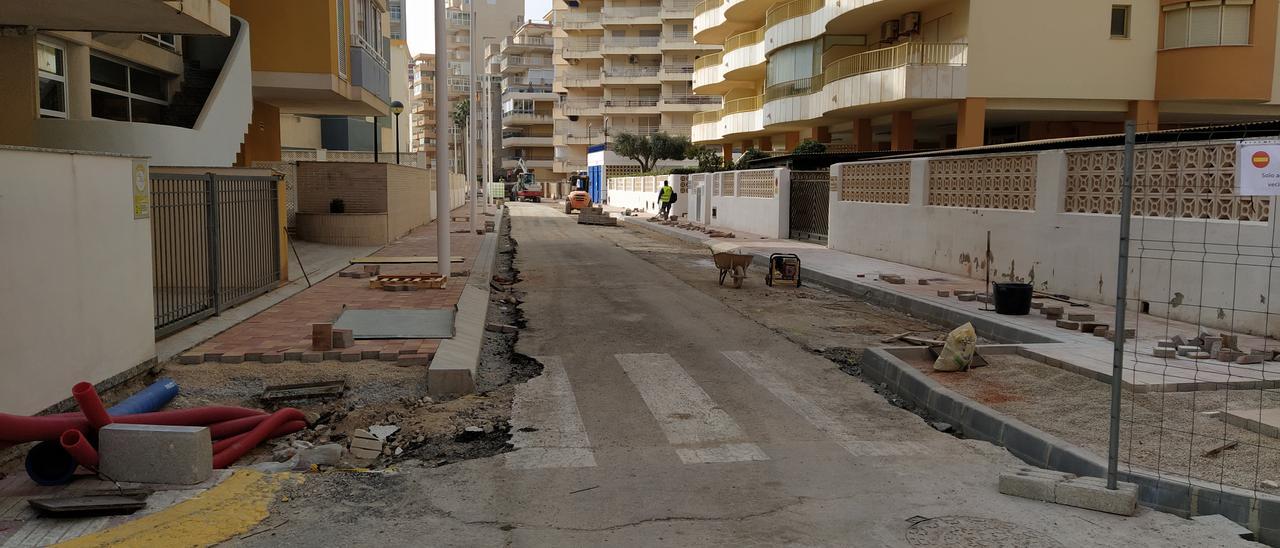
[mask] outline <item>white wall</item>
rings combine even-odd
[[[0,361],[6,380],[0,383],[0,412],[31,415],[70,396],[70,388],[77,381],[99,382],[155,358],[151,223],[149,219],[134,219],[132,181],[133,158],[126,157],[0,148],[0,255],[7,259],[0,271]]]
[[[716,196],[713,190],[710,200],[712,211],[709,226],[734,231],[739,231],[771,238],[787,238],[789,234],[789,170],[783,167],[777,169],[733,171],[717,173],[708,178],[711,185],[717,178],[723,179],[735,177],[740,173],[753,172],[771,172],[778,182],[778,190],[772,198],[747,197],[730,195],[730,185],[721,182],[724,195]],[[739,188],[735,183],[733,190]]]
[[[234,164],[252,115],[252,71],[250,55],[249,25],[237,17],[239,29],[225,64],[193,128],[164,125],[103,120],[39,119],[35,125],[35,141],[39,146],[60,149],[110,152],[151,157],[151,165],[182,166],[230,166]]]
[[[609,182],[618,186],[611,186],[608,192],[608,204],[615,207],[635,209],[654,214],[659,213],[660,205],[658,198],[658,192],[666,180],[676,190],[678,197],[677,202],[671,207],[671,218],[680,218],[688,211],[689,196],[679,192],[681,180],[688,175],[667,175],[663,176],[625,177],[610,178]],[[627,185],[633,185],[638,190],[623,190],[632,187]],[[650,187],[654,190],[644,190]]]
[[[1115,304],[1119,240],[1119,215],[1064,212],[1067,165],[1064,151],[1036,152],[1035,210],[1029,211],[927,205],[929,159],[912,159],[909,204],[840,201],[839,177],[833,177],[829,214],[829,248],[982,280],[988,268],[983,258],[990,232],[991,280],[1032,282],[1039,291],[1067,294],[1087,301]],[[1128,289],[1131,299],[1148,302],[1153,315],[1237,331],[1280,335],[1280,322],[1267,322],[1267,313],[1280,314],[1280,303],[1274,303],[1272,288],[1280,288],[1280,273],[1268,266],[1274,244],[1275,221],[1262,222],[1134,217]],[[1178,261],[1169,261],[1166,242],[1177,239]],[[1177,307],[1165,306],[1172,300],[1182,301]],[[834,174],[846,163],[833,166]]]

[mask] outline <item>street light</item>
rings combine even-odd
[[[396,140],[395,138],[396,150],[395,154],[396,160],[396,164],[400,164],[400,152],[399,117],[404,109],[403,103],[399,101],[392,101],[391,106],[390,104],[391,111],[395,116],[395,132]]]

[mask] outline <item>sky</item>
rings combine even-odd
[[[443,0],[406,0],[407,24],[407,41],[411,54],[426,53],[434,52],[434,8],[433,1]],[[550,9],[552,0],[525,0],[525,19],[541,19]]]

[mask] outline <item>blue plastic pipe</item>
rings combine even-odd
[[[25,460],[25,468],[30,478],[39,485],[53,486],[69,483],[73,478],[78,464],[57,441],[41,441],[29,451]],[[151,385],[134,394],[107,410],[110,416],[122,416],[157,411],[169,403],[180,392],[175,380],[168,378],[161,378]]]

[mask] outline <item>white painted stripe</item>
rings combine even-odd
[[[677,454],[685,464],[769,460],[766,454],[755,444],[747,442],[745,434],[736,422],[707,395],[678,363],[667,354],[617,354],[616,358],[634,385],[671,444],[677,447]]]
[[[559,357],[538,358],[543,365],[542,374],[518,388],[513,402],[512,417],[512,444],[517,450],[506,454],[506,467],[514,469],[562,468],[595,467],[596,463],[589,439],[578,408],[568,376]]]
[[[788,367],[784,362],[762,353],[752,352],[724,351],[723,355],[737,365],[753,379],[818,429],[824,432],[853,456],[896,456],[925,455],[931,453],[925,444],[907,441],[880,441],[861,439],[843,423],[837,420],[812,401],[796,391],[775,373],[775,369]]]

